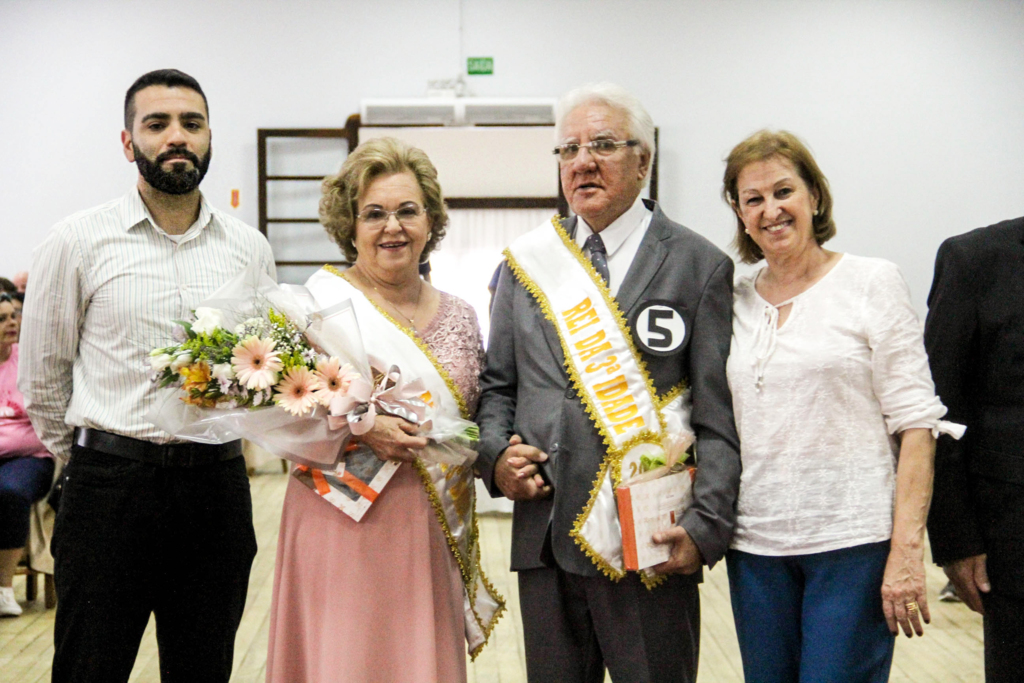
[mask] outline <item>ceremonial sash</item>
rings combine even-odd
[[[474,474],[472,468],[439,464],[426,464],[418,460],[412,465],[417,469],[461,573],[464,587],[464,611],[467,643],[471,656],[475,657],[486,643],[492,629],[505,608],[504,601],[486,578],[480,566],[477,519],[475,512]],[[466,404],[457,387],[424,343],[409,330],[400,326],[333,268],[327,266],[307,280],[306,286],[322,309],[345,300],[352,301],[364,347],[383,362],[385,367],[397,364],[405,377],[422,379],[428,391],[424,398],[440,414],[468,418]]]
[[[543,313],[556,330],[562,346],[567,373],[607,448],[587,504],[578,516],[570,535],[600,570],[615,581],[625,576],[621,533],[614,490],[624,479],[639,473],[641,457],[665,455],[664,441],[671,434],[690,434],[688,392],[683,384],[659,398],[616,302],[590,262],[555,218],[517,239],[504,253],[508,263],[517,280],[535,297]],[[657,580],[641,575],[649,586]]]

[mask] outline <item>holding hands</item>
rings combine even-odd
[[[548,455],[535,447],[524,444],[520,435],[514,434],[509,440],[509,446],[498,459],[494,468],[494,482],[505,496],[512,500],[531,500],[550,496],[553,489],[545,484],[535,463],[547,461]]]

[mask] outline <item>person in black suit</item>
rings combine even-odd
[[[986,681],[1021,681],[1024,647],[1024,218],[1016,218],[950,238],[941,245],[937,256],[924,338],[937,391],[949,411],[947,419],[968,426],[964,440],[938,439],[936,458],[934,494],[928,525],[934,562],[941,564],[967,606],[984,615]]]

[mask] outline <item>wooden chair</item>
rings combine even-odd
[[[42,576],[44,588],[44,604],[46,609],[51,609],[55,607],[56,603],[56,595],[53,575],[35,571],[29,567],[27,559],[28,553],[26,548],[25,556],[16,568],[15,575],[26,575],[26,597],[27,601],[32,602],[36,600],[38,587],[37,581],[37,577]]]

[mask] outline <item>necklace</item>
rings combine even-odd
[[[360,279],[369,284],[382,300],[395,312],[407,321],[412,329],[416,329],[415,321],[414,317],[411,317],[402,312],[397,305],[393,302],[382,292],[377,287],[372,281],[359,270]],[[413,312],[413,316],[418,314],[422,296],[423,284],[423,280],[417,276],[419,284],[415,305]],[[357,268],[352,269],[357,271]]]

